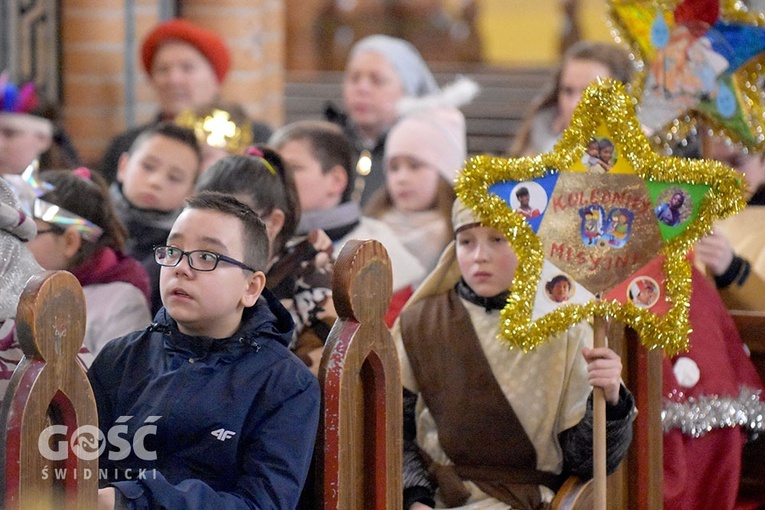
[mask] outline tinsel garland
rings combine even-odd
[[[684,401],[680,402],[665,400],[661,416],[663,429],[665,433],[675,429],[680,429],[682,433],[697,438],[702,436],[714,429],[739,426],[745,429],[751,439],[755,439],[759,434],[765,432],[765,403],[761,398],[762,391],[749,388],[742,388],[738,397],[727,397],[711,396],[691,397]]]
[[[613,80],[605,80],[587,88],[573,114],[571,122],[552,151],[538,156],[513,159],[485,156],[474,157],[469,160],[457,180],[455,189],[458,197],[480,217],[483,223],[505,234],[519,259],[519,263],[506,305],[502,311],[499,337],[510,344],[528,351],[575,324],[596,315],[617,318],[638,332],[642,342],[649,350],[661,346],[669,356],[686,350],[690,329],[688,316],[691,280],[691,266],[686,257],[693,244],[711,230],[713,222],[741,210],[745,205],[742,180],[736,172],[718,162],[659,156],[652,150],[635,117],[633,102],[622,84]],[[622,304],[616,301],[592,300],[584,304],[566,304],[532,321],[532,310],[544,260],[542,241],[522,216],[513,210],[506,201],[489,191],[490,185],[503,181],[527,181],[570,169],[581,159],[588,142],[603,123],[606,127],[622,158],[626,159],[639,177],[646,181],[708,185],[709,190],[702,200],[696,217],[683,232],[665,242],[660,253],[664,260],[663,271],[667,279],[666,292],[671,308],[661,316],[631,303]],[[595,185],[598,175],[591,174]]]

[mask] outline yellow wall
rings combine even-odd
[[[480,0],[479,27],[482,37],[485,58],[487,62],[502,65],[552,65],[558,61],[558,41],[563,21],[562,0]],[[584,38],[594,40],[613,41],[607,20],[607,0],[580,0],[579,24]]]

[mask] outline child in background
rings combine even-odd
[[[151,295],[150,305],[153,315],[161,306],[159,291],[159,269],[153,259],[153,246],[164,243],[172,225],[180,212],[186,197],[191,194],[199,172],[200,158],[199,145],[193,131],[168,123],[161,123],[139,134],[129,151],[120,157],[118,165],[117,182],[111,185],[110,192],[118,216],[127,228],[129,236],[126,245],[126,253],[138,259],[148,271],[150,277]]]
[[[47,270],[66,270],[75,275],[82,286],[85,297],[87,318],[83,345],[94,356],[112,339],[144,327],[150,323],[148,275],[140,263],[124,254],[125,230],[119,221],[109,199],[109,192],[103,179],[85,168],[72,171],[48,171],[41,173],[40,178],[55,187],[35,201],[33,213],[38,235],[28,243],[28,247],[42,267]]]
[[[505,306],[519,260],[503,233],[480,224],[472,211],[456,200],[452,220],[456,239],[447,247],[437,266],[408,302],[392,331],[397,346],[405,394],[404,508],[519,508],[528,510],[543,508],[565,476],[572,474],[592,478],[592,386],[602,387],[606,397],[607,471],[612,472],[625,456],[631,440],[634,399],[620,382],[621,360],[610,348],[592,348],[592,329],[582,322],[526,354],[521,349],[510,349],[497,338],[501,309]],[[423,470],[420,453],[436,483],[436,488]]]
[[[29,278],[34,275],[43,271],[24,244],[36,236],[36,227],[32,218],[23,213],[18,199],[4,180],[0,177],[0,404],[4,398],[10,378],[23,355],[15,336],[15,323],[18,301]]]
[[[691,328],[688,350],[670,358],[663,357],[662,398],[663,452],[663,508],[667,510],[693,510],[703,508],[726,510],[749,508],[762,508],[765,502],[761,479],[754,484],[760,491],[755,504],[747,506],[738,501],[744,457],[750,449],[759,468],[762,464],[762,454],[765,448],[763,416],[765,412],[765,388],[732,319],[714,286],[701,272],[692,268],[689,319]]]
[[[290,124],[276,131],[269,142],[278,151],[294,176],[301,208],[301,217],[297,229],[297,235],[306,235],[313,230],[322,229],[333,242],[334,251],[337,255],[349,239],[375,239],[384,245],[390,256],[393,276],[393,297],[386,319],[387,326],[391,327],[398,312],[425,274],[420,262],[403,246],[391,228],[381,221],[362,215],[358,203],[352,201],[354,150],[340,126],[324,121],[305,120]]]
[[[121,436],[130,445],[142,445],[121,459],[106,450],[99,459],[99,469],[108,476],[99,492],[99,509],[138,509],[157,508],[190,509],[295,508],[308,469],[318,425],[320,396],[318,381],[287,348],[294,327],[288,313],[264,286],[269,244],[264,224],[251,209],[228,195],[204,192],[191,198],[173,226],[165,245],[155,248],[155,260],[162,266],[160,285],[164,307],[151,327],[110,342],[96,358],[88,374],[96,399],[100,429],[106,434],[117,422],[128,430]],[[144,428],[149,422],[157,429],[144,441]]]
[[[197,185],[197,191],[208,190],[231,194],[251,207],[266,225],[270,246],[266,275],[266,285],[290,312],[295,323],[295,333],[290,347],[316,374],[325,339],[336,318],[332,297],[331,283],[333,266],[331,241],[324,232],[315,230],[303,237],[294,237],[300,219],[301,210],[293,175],[284,165],[278,154],[271,149],[252,147],[247,156],[230,156],[215,163],[202,175]]]
[[[399,121],[388,134],[385,150],[386,185],[374,195],[365,209],[365,213],[386,223],[394,232],[411,254],[415,255],[428,273],[434,268],[439,256],[452,237],[450,220],[452,204],[455,198],[453,183],[456,172],[463,167],[466,156],[465,120],[461,112],[454,107],[441,107],[434,109],[417,111]]]
[[[0,174],[21,174],[33,160],[38,160],[42,169],[71,168],[79,165],[79,158],[75,149],[62,127],[57,124],[58,114],[56,108],[38,97],[34,84],[30,82],[19,87],[7,81],[7,77],[4,72],[0,77]]]

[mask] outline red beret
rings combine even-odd
[[[215,33],[182,19],[172,19],[160,24],[149,33],[142,43],[142,62],[147,73],[151,75],[151,68],[154,57],[161,45],[170,40],[180,40],[193,46],[205,56],[212,66],[219,82],[223,82],[230,67],[230,56],[228,48],[222,38]]]

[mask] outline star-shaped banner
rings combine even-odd
[[[484,223],[506,234],[520,261],[502,317],[500,335],[511,344],[528,350],[590,316],[615,317],[637,330],[646,348],[662,347],[669,354],[686,350],[689,330],[688,314],[691,267],[686,255],[695,242],[709,231],[713,222],[745,207],[740,175],[719,162],[662,157],[652,151],[635,115],[633,103],[622,84],[608,79],[585,90],[570,123],[552,152],[537,156],[514,159],[480,156],[470,159],[457,180],[456,190],[460,199],[477,213]]]
[[[632,49],[639,71],[631,92],[638,100],[638,117],[642,124],[666,143],[684,136],[697,128],[700,120],[705,128],[752,148],[765,148],[765,95],[763,77],[765,62],[765,19],[761,13],[750,13],[742,2],[707,0],[611,0],[609,15],[616,32],[616,39],[626,41]]]

